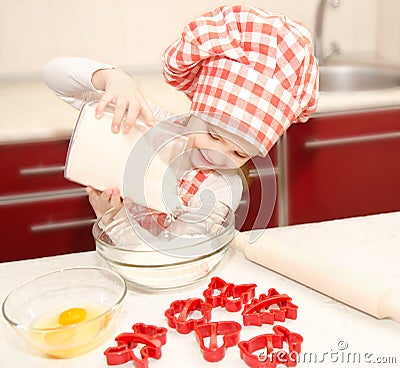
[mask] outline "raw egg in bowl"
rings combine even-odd
[[[3,302],[2,311],[5,318],[12,327],[27,341],[34,347],[49,357],[63,358],[73,357],[88,352],[102,343],[107,336],[125,298],[127,289],[124,279],[112,270],[96,267],[75,267],[55,271],[39,276],[29,281],[12,291]]]

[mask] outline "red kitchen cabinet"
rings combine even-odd
[[[91,231],[91,227],[93,223],[93,215],[88,201],[82,194],[76,193],[73,197],[71,192],[69,197],[56,194],[28,199],[20,202],[16,201],[0,205],[0,216],[4,232],[2,238],[2,246],[0,250],[0,260],[5,261],[18,260],[76,252],[95,249]]]
[[[236,212],[236,228],[243,231],[253,229],[326,220],[400,210],[400,109],[393,110],[315,117],[304,124],[293,124],[284,137],[270,152],[270,159],[255,158],[250,163],[251,184],[249,190],[245,191],[240,205]],[[0,218],[2,226],[2,246],[0,250],[0,262],[68,253],[95,249],[91,228],[95,217],[83,188],[64,179],[63,170],[68,144],[68,139],[28,143],[0,144],[0,158],[2,173],[0,188]]]
[[[2,245],[0,249],[0,262],[17,260],[62,254],[95,249],[91,228],[95,217],[86,195],[84,188],[64,179],[63,174],[63,168],[68,146],[68,140],[57,140],[27,143],[0,144],[0,159],[3,175],[0,187],[0,219],[2,227]]]
[[[306,124],[295,124],[287,131],[287,142],[288,224],[312,222],[400,210],[400,109],[311,118]]]
[[[68,148],[69,140],[54,140],[28,143],[12,144],[0,144],[0,159],[3,176],[0,185],[0,195],[17,194],[23,194],[29,192],[43,191],[67,188],[78,188],[80,187],[64,179],[63,173],[65,160]]]
[[[0,185],[0,219],[4,230],[3,245],[0,249],[0,262],[55,255],[95,249],[91,231],[94,215],[83,188],[64,179],[63,170],[69,140],[56,140],[24,143],[0,144],[0,162],[4,175]],[[245,192],[240,206],[236,213],[237,226],[243,230],[278,225],[278,213],[275,207],[276,195],[276,173],[277,151],[275,147],[270,154],[271,159],[256,158],[250,165],[251,184],[249,190]]]
[[[276,144],[270,152],[268,158],[255,157],[249,163],[250,185],[248,190],[244,191],[241,203],[236,212],[236,227],[242,231],[278,226],[279,220],[279,212],[277,203],[278,199],[278,178],[279,174],[278,163],[278,150]]]

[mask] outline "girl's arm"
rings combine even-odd
[[[124,132],[129,132],[140,113],[148,125],[152,125],[154,117],[152,109],[142,94],[133,78],[124,72],[108,64],[89,59],[76,57],[55,58],[45,65],[43,69],[43,76],[47,85],[62,99],[66,102],[79,109],[88,101],[98,99],[100,100],[96,111],[96,115],[99,119],[103,115],[105,108],[111,103],[115,105],[115,112],[112,126],[113,132],[119,132],[122,123]],[[125,114],[126,119],[122,120]]]
[[[101,118],[108,104],[114,104],[114,115],[112,123],[112,130],[116,133],[120,131],[121,125],[124,133],[128,133],[134,124],[140,113],[148,125],[153,125],[153,115],[152,111],[133,78],[121,70],[113,68],[107,68],[94,71],[92,78],[92,85],[98,90],[105,91],[96,108],[96,117]],[[124,116],[127,118],[123,121]]]
[[[97,218],[101,218],[106,212],[112,208],[119,210],[122,206],[122,199],[118,188],[109,188],[101,192],[89,186],[85,189],[88,195],[89,201],[95,213]]]
[[[79,110],[86,102],[101,98],[104,92],[95,88],[92,83],[92,75],[98,70],[102,69],[113,68],[111,65],[84,58],[74,57],[63,57],[56,58],[48,62],[42,69],[42,74],[48,87],[54,91],[57,96]]]
[[[100,100],[97,113],[100,119],[108,103],[112,103],[116,105],[113,128],[115,132],[119,131],[123,115],[127,113],[127,117],[124,125],[123,132],[131,128],[140,112],[147,120],[150,125],[153,118],[158,121],[166,119],[174,114],[162,109],[151,101],[144,98],[132,77],[108,64],[89,59],[76,57],[64,57],[54,59],[47,63],[42,70],[43,76],[48,87],[54,91],[57,96],[79,110],[87,101]],[[115,188],[110,188],[102,192],[88,187],[89,200],[97,216],[101,217],[109,208],[122,206],[119,190]]]

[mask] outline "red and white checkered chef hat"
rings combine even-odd
[[[238,5],[231,7],[219,7],[190,22],[184,29],[181,37],[168,48],[163,56],[164,76],[167,82],[187,95],[192,102],[191,112],[209,122],[244,138],[258,148],[263,157],[292,123],[306,121],[312,112],[316,109],[318,93],[318,65],[314,57],[309,30],[284,16],[263,11],[254,7]],[[224,119],[220,116],[229,117]]]

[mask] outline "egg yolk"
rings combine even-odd
[[[81,308],[71,308],[69,309],[64,311],[59,315],[58,320],[59,324],[62,325],[70,325],[79,323],[85,320],[87,313],[85,309]]]

